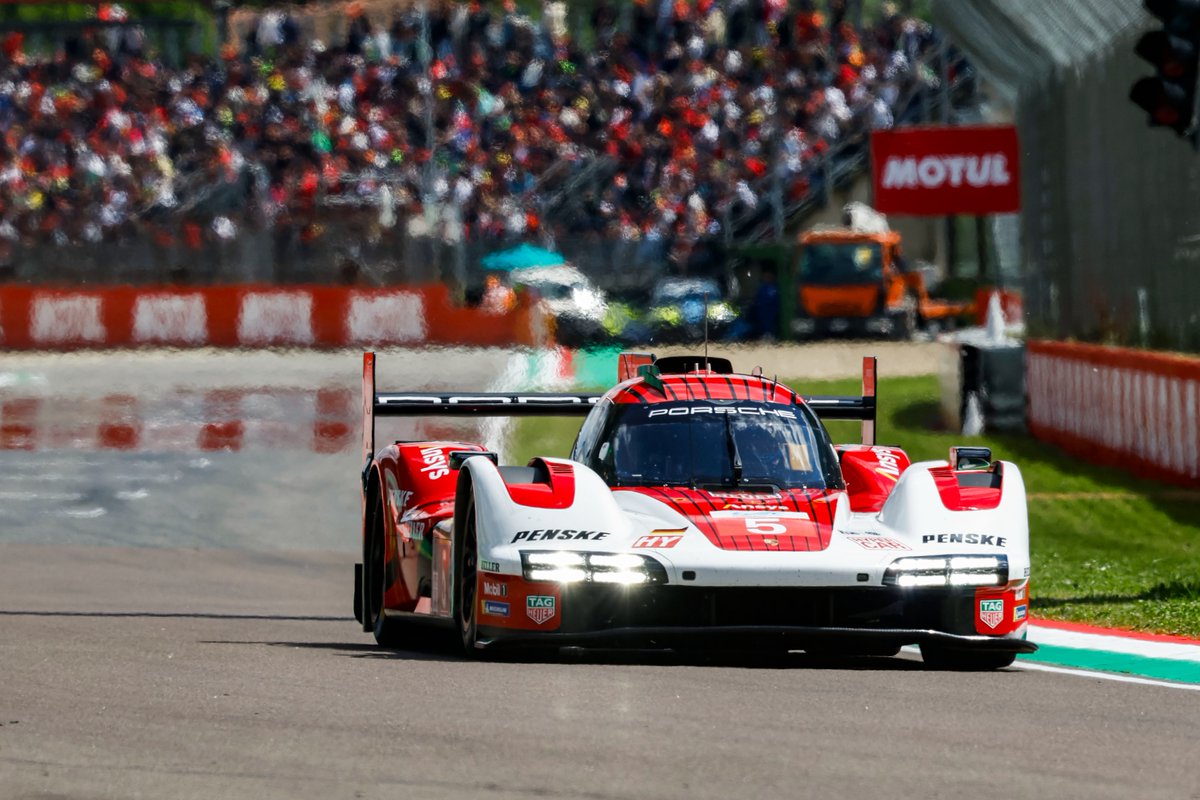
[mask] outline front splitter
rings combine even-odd
[[[898,647],[928,643],[955,649],[992,652],[1031,653],[1037,650],[1037,645],[1024,639],[953,634],[929,629],[868,629],[823,627],[742,625],[738,626],[678,627],[629,627],[577,632],[499,631],[495,629],[482,629],[476,648],[485,650],[512,647],[556,647],[569,646],[667,648],[692,646],[756,650],[802,649],[806,645],[842,645],[851,651],[856,641],[874,648],[889,646]]]

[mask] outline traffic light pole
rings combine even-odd
[[[1155,75],[1140,78],[1130,90],[1129,97],[1147,113],[1150,127],[1169,128],[1179,137],[1191,143],[1194,150],[1200,151],[1200,0],[1142,0],[1146,10],[1162,27],[1142,33],[1134,49],[1135,54],[1155,68]]]

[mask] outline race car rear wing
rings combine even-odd
[[[367,351],[363,356],[363,443],[364,465],[369,465],[375,453],[375,417],[380,416],[408,417],[417,416],[585,416],[595,405],[602,395],[598,393],[563,392],[552,393],[468,392],[376,392],[375,354]],[[862,396],[802,396],[806,403],[820,418],[828,420],[862,420],[862,442],[872,446],[875,442],[876,402],[876,357],[863,358]],[[664,366],[672,366],[675,362],[663,359]]]
[[[375,417],[453,416],[470,417],[503,416],[586,416],[602,395],[598,393],[464,392],[377,392],[375,378],[375,353],[365,352],[363,358],[363,442],[364,464],[369,465],[375,453]]]

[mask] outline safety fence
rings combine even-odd
[[[163,224],[152,234],[90,244],[11,246],[0,238],[0,282],[50,286],[71,284],[153,286],[157,285],[202,286],[225,284],[403,286],[444,283],[466,292],[482,287],[489,271],[481,265],[483,257],[527,241],[553,248],[605,291],[626,294],[648,294],[655,281],[669,271],[723,271],[719,242],[690,246],[683,257],[674,239],[641,236],[628,238],[598,234],[563,236],[553,240],[525,237],[466,240],[443,230],[436,234],[417,231],[417,224],[383,228],[377,224],[378,212],[361,210],[355,215],[346,212],[323,219],[319,227],[282,224],[270,231],[242,224],[236,237],[222,241],[208,230],[195,229],[190,237],[181,225]]]
[[[0,287],[0,346],[10,350],[65,350],[83,347],[178,346],[259,347],[296,346],[319,348],[389,345],[447,345],[502,346],[544,344],[551,332],[542,311],[526,296],[518,294],[516,307],[498,315],[483,309],[454,303],[446,285],[433,284],[399,289],[308,286],[286,288],[254,285],[205,287],[193,289],[114,287],[91,289],[54,289],[13,285]]]
[[[1032,341],[1027,346],[1028,425],[1032,434],[1089,461],[1123,468],[1141,475],[1188,486],[1200,486],[1200,358],[1180,356],[1095,345]]]

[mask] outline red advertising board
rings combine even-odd
[[[906,215],[975,215],[1017,212],[1020,206],[1019,155],[1017,131],[1014,126],[943,126],[906,128],[873,132],[871,141],[874,205],[879,212]]]

